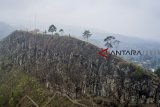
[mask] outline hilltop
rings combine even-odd
[[[98,57],[97,53],[101,50],[93,44],[68,36],[60,36],[56,35],[40,34],[31,32],[21,31],[15,31],[7,37],[2,41],[0,43],[0,78],[2,78],[0,81],[0,105],[3,107],[14,107],[21,102],[23,97],[28,96],[37,103],[41,106],[45,105],[50,100],[52,107],[79,107],[83,106],[90,107],[96,106],[101,107],[112,107],[137,105],[146,106],[145,104],[152,105],[157,105],[160,98],[160,83],[159,85],[160,79],[155,74],[151,73],[140,67],[126,61],[118,57],[110,55],[108,60],[106,60],[102,57]],[[32,103],[28,101],[22,101],[21,107],[29,106]],[[57,100],[53,97],[57,92],[61,94],[57,96]]]

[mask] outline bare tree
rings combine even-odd
[[[65,30],[61,29],[59,31],[61,35],[62,37],[64,32],[64,31]]]
[[[85,40],[86,38],[88,43],[88,38],[91,37],[92,34],[91,33],[89,30],[85,30],[83,33],[83,35],[82,35]]]

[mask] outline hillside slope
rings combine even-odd
[[[147,104],[157,105],[160,98],[160,89],[159,78],[154,74],[146,71],[142,68],[127,62],[115,56],[110,55],[107,61],[102,57],[98,57],[99,48],[89,43],[67,36],[61,36],[41,34],[37,34],[29,32],[21,31],[15,31],[7,37],[2,41],[0,43],[0,65],[1,63],[0,76],[1,80],[0,89],[4,89],[3,93],[0,93],[0,103],[2,107],[16,106],[21,100],[26,95],[30,97],[40,105],[44,105],[48,100],[51,107],[74,107],[85,106],[91,107],[95,106],[102,107],[110,107],[138,105],[144,106]],[[5,95],[5,89],[3,85],[12,78],[14,78],[7,86],[10,92]],[[52,100],[52,99],[56,92],[60,93],[62,95],[58,95],[59,101]],[[16,87],[20,87],[20,91],[16,95],[14,94],[17,89]],[[30,101],[26,101],[22,105],[27,107]],[[17,84],[22,82],[22,87]],[[27,77],[30,80],[22,80]],[[5,96],[5,101],[2,100]],[[13,83],[16,86],[12,86]],[[35,86],[34,84],[40,84]],[[13,81],[15,80],[19,83]],[[52,101],[55,103],[51,103]]]

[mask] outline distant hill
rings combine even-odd
[[[7,24],[3,22],[0,22],[0,39],[1,39],[7,36],[12,32],[14,31],[14,28]]]
[[[155,40],[147,40],[135,37],[131,37],[118,34],[108,33],[93,32],[93,35],[89,40],[91,43],[101,48],[107,48],[103,45],[105,44],[104,39],[104,38],[108,36],[112,36],[116,37],[116,39],[120,41],[120,43],[117,48],[113,48],[119,50],[140,50],[142,52],[148,52],[149,54],[147,55],[137,56],[120,56],[122,57],[129,61],[133,62],[146,68],[147,69],[153,69],[153,70],[158,68],[159,66],[160,68],[160,54],[157,53],[159,53],[160,49],[160,43],[156,41],[158,41],[159,40],[153,41]],[[150,53],[153,53],[155,52],[158,54],[150,54]],[[83,39],[80,35],[78,38]]]
[[[116,39],[120,41],[120,43],[116,49],[121,50],[139,50],[143,52],[143,51],[148,52],[154,52],[156,51],[158,53],[160,48],[160,43],[157,41],[160,41],[154,38],[150,39],[149,39],[134,37],[129,36],[125,35],[110,33],[102,31],[96,30],[97,29],[93,29],[89,31],[93,34],[90,39],[89,37],[89,42],[99,47],[100,48],[107,48],[104,45],[104,39],[108,36],[112,36],[116,37]],[[156,55],[148,54],[150,55],[134,56],[120,56],[131,62],[133,62],[137,64],[146,68],[147,69],[152,69],[152,71],[153,71],[159,67],[160,67],[160,54],[155,54]],[[82,36],[82,31],[83,33],[84,29],[79,27],[70,27],[72,28],[71,33],[71,35],[73,35],[77,38],[84,40]],[[70,32],[65,32],[68,33]]]
[[[108,60],[105,59],[97,54],[101,49],[94,45],[67,35],[63,36],[43,34],[33,32],[19,31],[15,31],[0,42],[0,87],[0,106],[3,107],[21,107],[36,106],[35,102],[42,107],[110,107],[121,107],[140,106],[144,107],[152,105],[157,106],[160,99],[160,80],[158,76],[153,73],[146,70],[138,66],[128,62],[116,56],[110,55]],[[54,93],[60,93],[57,95]]]
[[[83,39],[82,34],[83,33],[85,29],[89,29],[93,35],[91,37],[89,40],[91,43],[101,48],[104,47],[104,39],[108,36],[114,36],[119,40],[121,41],[120,46],[120,47],[124,49],[125,48],[144,49],[142,50],[149,49],[159,49],[160,45],[159,40],[155,39],[156,38],[149,39],[138,37],[136,37],[128,35],[119,34],[107,32],[95,29],[84,28],[80,27],[70,26],[61,26],[62,29],[63,27],[66,34],[67,34],[71,33],[70,34],[75,36],[76,37],[80,39]],[[139,36],[141,36],[140,34]],[[69,29],[71,30],[68,30]]]
[[[116,37],[116,39],[120,41],[119,49],[133,49],[148,50],[152,50],[159,49],[160,45],[160,43],[153,40],[147,40],[136,37],[131,37],[123,35],[110,33],[94,33],[93,38],[92,37],[91,42],[95,43],[93,44],[100,43],[96,45],[99,45],[97,46],[104,47],[104,38],[108,36],[112,36]],[[98,36],[99,35],[101,36]]]

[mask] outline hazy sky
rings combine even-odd
[[[93,28],[101,30],[106,32],[117,33],[132,36],[151,38],[152,37],[159,38],[160,41],[160,0],[0,0],[0,21],[8,22],[9,24],[16,25],[22,25],[28,27],[33,27],[34,23],[34,19],[35,15],[37,18],[37,22],[39,25],[48,24],[52,23],[56,25],[57,24],[77,26],[88,28]]]

